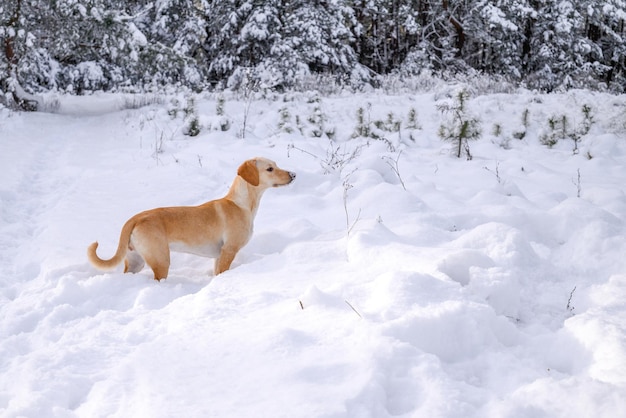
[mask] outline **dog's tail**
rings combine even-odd
[[[87,257],[91,264],[95,267],[102,270],[110,270],[120,264],[124,259],[128,250],[130,240],[130,236],[135,225],[135,222],[129,221],[123,226],[120,236],[120,238],[117,250],[114,256],[107,260],[103,260],[97,255],[96,250],[98,246],[98,242],[95,242],[90,245],[87,250]]]

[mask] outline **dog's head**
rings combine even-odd
[[[295,173],[284,170],[277,167],[276,163],[268,159],[261,157],[245,161],[239,168],[237,173],[247,182],[253,186],[262,188],[277,187],[289,184],[295,179],[296,175]]]

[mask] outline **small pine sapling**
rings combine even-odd
[[[186,105],[183,109],[186,118],[193,115],[197,113],[196,112],[195,101],[193,97],[188,97],[187,100]]]
[[[561,116],[553,116],[548,119],[548,123],[549,133],[543,134],[540,138],[541,143],[551,148],[557,144],[559,140],[567,138],[568,136],[567,132],[569,123],[565,114]]]
[[[492,130],[492,134],[495,138],[494,143],[497,143],[501,148],[506,149],[510,149],[510,142],[511,138],[507,135],[503,135],[503,126],[499,123],[494,123]]]
[[[582,108],[583,117],[584,117],[580,127],[580,132],[582,136],[588,134],[592,126],[595,122],[594,118],[592,114],[592,108],[585,103]]]
[[[362,106],[357,109],[357,125],[355,131],[353,135],[354,138],[359,137],[369,137],[371,132],[370,125],[369,110],[372,104],[368,103],[368,113],[366,121],[365,110]]]
[[[559,140],[570,138],[573,142],[573,154],[578,154],[579,150],[579,144],[582,138],[583,137],[588,134],[594,122],[594,120],[591,107],[585,104],[582,108],[583,120],[576,129],[570,130],[569,121],[566,115],[554,116],[548,119],[549,132],[541,136],[540,139],[541,143],[549,147],[552,147],[557,144]]]
[[[308,117],[307,116],[306,121],[311,127],[308,133],[311,137],[319,138],[323,136],[327,132],[325,128],[325,123],[327,118],[322,109],[321,98],[317,92],[307,98],[307,103],[314,105],[312,111]]]
[[[395,151],[395,148],[392,143],[387,137],[389,133],[398,133],[400,136],[402,121],[396,118],[393,112],[389,112],[386,119],[382,120],[376,120],[372,121],[370,115],[371,103],[367,103],[367,116],[366,111],[362,106],[357,109],[357,125],[352,136],[353,138],[364,137],[382,141],[386,143],[390,151]]]
[[[451,118],[444,124],[440,125],[439,131],[439,135],[442,140],[451,142],[456,144],[456,155],[459,159],[464,152],[467,159],[471,161],[472,157],[469,146],[469,140],[473,140],[479,138],[481,134],[479,119],[468,117],[466,106],[469,95],[466,90],[461,90],[456,97],[456,101],[451,104],[448,103],[437,105],[438,110],[445,114],[450,114]]]
[[[375,120],[373,123],[373,128],[369,130],[369,137],[373,139],[381,141],[385,143],[391,152],[395,152],[395,148],[392,142],[386,137],[390,136],[386,134],[397,133],[400,138],[401,132],[401,121],[395,118],[394,112],[389,112],[385,120]]]
[[[578,154],[579,150],[579,143],[583,136],[587,135],[591,129],[592,126],[595,121],[594,120],[591,107],[586,104],[582,106],[583,120],[580,124],[577,130],[569,134],[570,139],[574,142],[573,154]]]
[[[217,99],[216,106],[216,114],[219,118],[219,129],[224,132],[229,130],[231,126],[231,122],[226,115],[225,110],[225,98],[223,95],[219,95]]]
[[[302,122],[302,120],[300,116],[298,115],[295,116],[296,125],[301,135],[305,135],[304,134],[305,125]]]
[[[198,117],[194,115],[190,120],[185,132],[186,135],[193,137],[197,136],[201,132],[200,123]]]
[[[325,130],[325,135],[331,140],[335,140],[336,136],[336,132],[334,127],[332,128],[328,128],[328,126]]]
[[[388,132],[399,132],[401,128],[401,121],[395,118],[394,112],[389,112],[385,121],[379,120],[375,121],[374,124],[378,129]]]
[[[288,108],[286,107],[282,107],[284,108],[279,109],[279,116],[278,129],[289,134],[293,132],[293,129],[291,125],[291,115]]]
[[[219,116],[224,116],[225,114],[225,98],[223,95],[219,95],[216,102],[216,115]]]
[[[417,130],[421,129],[421,127],[418,121],[418,117],[417,112],[415,108],[411,108],[409,111],[407,119],[407,126],[406,124],[407,129],[413,130]]]
[[[178,113],[181,109],[180,110],[181,105],[180,101],[176,98],[174,98],[170,101],[167,112],[169,116],[173,119],[175,119],[178,117]]]
[[[183,110],[188,123],[183,132],[186,135],[193,137],[197,136],[200,132],[201,128],[195,105],[195,100],[191,97],[187,99],[187,104]]]
[[[517,139],[522,140],[526,135],[528,129],[529,123],[529,109],[525,109],[522,114],[522,125],[523,129],[519,131],[514,132],[513,137]]]
[[[287,133],[292,133],[297,129],[301,135],[319,138],[325,135],[330,139],[333,139],[335,135],[335,129],[326,125],[328,118],[323,109],[318,95],[307,102],[315,105],[309,110],[310,114],[306,117],[302,117],[296,113],[294,118],[296,122],[292,122],[292,116],[287,107],[279,108],[279,116],[278,129]]]
[[[322,111],[321,106],[320,108],[319,104],[314,107],[313,111],[307,120],[312,126],[312,128],[310,131],[310,135],[317,138],[321,137],[325,132],[324,128],[325,116]]]
[[[418,121],[418,117],[417,112],[415,108],[411,108],[408,113],[407,122],[406,126],[409,131],[409,139],[414,142],[416,141],[415,136],[414,138],[412,130],[413,131],[421,129],[421,126]]]
[[[502,125],[498,123],[495,123],[493,126],[493,130],[492,132],[493,136],[498,137],[500,137],[502,134]]]

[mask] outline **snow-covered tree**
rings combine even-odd
[[[353,17],[349,8],[340,0],[316,1],[304,0],[284,1],[282,13],[284,21],[281,35],[272,46],[267,64],[277,70],[285,84],[290,85],[296,84],[297,80],[313,72],[323,72],[335,74],[339,77],[348,75],[358,67],[357,57],[350,44],[352,40],[352,35],[346,23],[351,21]]]
[[[269,0],[260,2],[229,0],[210,4],[207,15],[215,16],[210,22],[206,49],[209,57],[211,78],[221,83],[228,79],[228,84],[236,87],[245,79],[251,78],[262,86],[272,88],[291,87],[310,72],[331,72],[335,74],[348,74],[358,66],[357,58],[350,45],[351,35],[347,23],[352,17],[350,8],[346,7],[343,0],[312,1],[298,0],[287,1]]]
[[[143,0],[57,0],[53,2],[41,0],[17,0],[12,9],[1,15],[11,17],[0,22],[0,35],[5,46],[5,52],[0,69],[8,76],[2,87],[5,92],[16,92],[22,90],[32,93],[42,90],[56,89],[80,94],[85,91],[117,89],[121,88],[142,89],[151,84],[167,84],[182,83],[189,86],[200,85],[205,81],[201,71],[205,64],[199,65],[195,55],[203,41],[203,16],[198,9],[203,7],[201,0],[165,0],[154,2]]]
[[[143,49],[140,59],[146,80],[158,84],[181,84],[195,88],[201,88],[206,82],[207,57],[203,48],[206,41],[206,12],[209,7],[208,0],[157,0],[150,4],[149,11],[136,20],[136,25],[147,38],[148,46]]]
[[[451,3],[446,0],[420,0],[410,3],[413,9],[419,13],[408,21],[412,24],[407,26],[407,32],[417,34],[415,41],[406,46],[408,53],[400,68],[403,72],[412,73],[418,73],[425,69],[441,73],[451,71],[449,72],[465,71],[466,66],[461,57],[466,44],[467,35],[463,17],[466,11],[468,2],[464,1]]]
[[[583,12],[585,17],[583,33],[592,45],[589,51],[588,59],[595,67],[598,80],[613,90],[622,92],[626,91],[626,0],[607,0],[603,1],[593,0],[581,0],[579,7]]]
[[[355,46],[360,62],[378,74],[385,74],[398,67],[416,44],[421,34],[420,31],[423,27],[424,18],[428,19],[426,15],[428,6],[423,1],[409,0],[356,0],[350,2],[355,14],[356,21],[353,30],[356,39]]]
[[[234,76],[235,84],[247,70],[257,67],[269,54],[272,44],[279,35],[279,28],[281,24],[278,13],[280,1],[272,0],[260,2],[252,0],[224,0],[211,2],[206,9],[207,25],[207,35],[205,49],[207,56],[210,81],[216,85],[224,86],[228,83],[228,79]]]
[[[626,0],[297,0],[12,0],[0,2],[0,85],[3,101],[33,108],[32,94],[45,90],[59,90],[80,94],[87,91],[124,89],[139,90],[168,85],[181,85],[197,89],[210,85],[221,87],[256,86],[275,89],[296,87],[311,74],[328,73],[343,82],[364,81],[375,75],[399,71],[404,74],[416,74],[426,69],[442,74],[458,74],[473,69],[489,74],[499,75],[541,90],[589,86],[620,91],[626,90],[626,44],[625,40]]]
[[[581,54],[588,46],[585,39],[577,36],[577,31],[582,26],[583,17],[571,2],[558,0],[529,1],[534,11],[528,24],[530,25],[528,31],[530,52],[527,58],[527,73],[526,80],[530,86],[550,91],[577,77],[581,63]]]
[[[37,108],[37,104],[24,89],[18,77],[20,73],[23,58],[27,56],[47,55],[47,51],[35,49],[35,26],[31,22],[37,18],[37,11],[31,2],[24,0],[16,0],[13,2],[0,4],[0,43],[3,52],[0,56],[0,88],[3,94],[0,98],[0,103],[13,105],[32,110]],[[32,80],[34,85],[46,84],[47,80],[43,78]]]
[[[516,81],[521,80],[524,43],[525,38],[524,25],[531,11],[528,6],[526,0],[508,0],[492,1],[482,0],[475,3],[469,10],[463,21],[467,34],[466,46],[463,52],[464,61],[472,68],[491,74],[503,76]]]
[[[550,91],[556,88],[565,88],[591,86],[598,87],[600,82],[611,86],[615,90],[624,89],[623,76],[625,47],[623,43],[625,10],[626,3],[622,0],[601,1],[597,0],[528,0],[529,12],[525,24],[525,43],[523,47],[522,73],[525,81],[530,87]]]

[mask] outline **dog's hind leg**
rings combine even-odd
[[[154,279],[158,281],[162,279],[166,279],[168,275],[169,269],[169,262],[168,264],[162,263],[158,263],[154,265],[151,265],[154,275]]]
[[[170,265],[170,252],[169,245],[164,233],[154,233],[154,231],[149,229],[145,230],[138,224],[133,232],[132,241],[132,246],[153,271],[155,280],[159,280],[167,278]]]
[[[166,242],[164,243],[156,243],[152,242],[150,246],[150,251],[144,254],[144,258],[146,262],[150,267],[154,274],[154,279],[159,281],[163,279],[167,278],[170,265],[170,256],[169,247]]]

